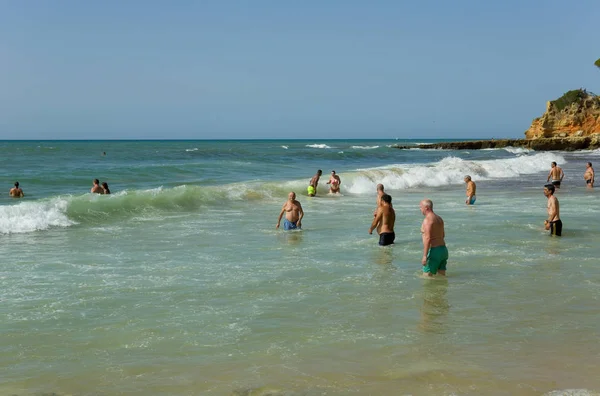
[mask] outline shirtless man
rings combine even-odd
[[[562,168],[558,167],[556,162],[552,162],[551,165],[551,169],[546,180],[549,181],[552,179],[552,183],[555,187],[556,188],[560,188],[560,185],[564,175]]]
[[[464,180],[467,186],[466,189],[466,197],[467,195],[466,204],[468,205],[472,205],[475,203],[476,199],[476,184],[472,181],[471,176],[467,175],[468,176],[465,176]]]
[[[448,257],[448,251],[445,245],[445,240],[444,222],[441,217],[434,213],[432,200],[426,199],[420,202],[420,208],[421,212],[425,217],[423,221],[421,229],[423,244],[423,253],[422,260],[423,272],[425,276],[430,277],[439,272],[440,275],[446,275],[446,268]]]
[[[104,190],[100,185],[100,183],[98,179],[94,179],[93,182],[93,186],[91,189],[91,193],[104,194]]]
[[[315,196],[317,192],[317,188],[320,177],[322,174],[322,170],[319,169],[316,174],[312,177],[307,188],[307,192],[309,197],[313,197]]]
[[[389,245],[394,243],[395,238],[394,225],[396,216],[391,204],[393,198],[389,195],[384,193],[381,197],[380,204],[374,219],[369,229],[369,234],[371,234],[376,227],[380,237],[379,241],[379,245],[384,246]]]
[[[544,194],[548,200],[547,207],[548,217],[544,223],[546,230],[550,230],[550,235],[561,236],[562,232],[562,221],[560,220],[559,207],[559,203],[558,199],[554,196],[555,188],[554,184],[547,184],[544,188]]]
[[[593,188],[595,176],[594,170],[591,162],[587,162],[586,167],[586,169],[584,175],[584,179],[588,188]]]
[[[303,217],[304,213],[301,204],[296,200],[296,196],[295,192],[290,192],[288,195],[288,200],[283,204],[282,209],[280,213],[276,227],[278,230],[282,218],[285,212],[284,226],[284,230],[301,229],[301,221]]]
[[[24,197],[24,194],[22,190],[19,186],[19,182],[18,181],[14,183],[14,187],[9,191],[9,195],[14,198],[20,198]]]
[[[330,184],[330,188],[329,192],[332,193],[340,193],[340,189],[341,181],[340,177],[336,174],[335,170],[331,170],[331,175],[329,181],[325,184]]]

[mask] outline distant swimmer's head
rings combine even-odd
[[[336,173],[335,169],[334,171],[333,169],[331,172],[332,175],[335,175]]]
[[[544,187],[544,193],[546,196],[549,195],[553,195],[555,191],[555,186],[552,184],[546,184]]]
[[[322,175],[322,170],[320,169],[317,171],[318,175]]]
[[[381,197],[381,201],[387,203],[387,204],[391,204],[392,201],[392,197],[391,196],[387,194],[383,194]]]
[[[591,162],[587,162],[587,167],[591,167],[590,168],[592,167],[592,163]]]
[[[15,187],[18,188],[19,188],[19,183],[17,180],[14,184]]]
[[[93,182],[94,185],[98,185],[100,183],[98,179],[94,179]]]
[[[383,192],[384,190],[384,185],[380,183],[379,185],[378,183],[376,189],[379,193],[379,191]]]
[[[295,192],[290,192],[288,195],[288,199],[290,200],[294,200],[296,199],[296,195]]]
[[[464,181],[467,182],[471,181],[471,177],[472,176],[468,175],[464,177]]]
[[[557,165],[557,163],[553,161],[551,164],[551,167],[556,167]]]

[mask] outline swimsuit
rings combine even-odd
[[[560,180],[552,180],[552,184],[555,186],[560,186],[561,182]]]
[[[591,184],[592,179],[587,179],[586,182],[586,184]]]
[[[562,222],[559,218],[559,220],[549,222],[550,226],[550,235],[552,235],[561,236],[562,232]]]
[[[477,196],[473,195],[470,200],[469,203],[471,205],[473,205],[474,204],[476,200],[476,197]]]
[[[395,233],[393,232],[386,232],[380,234],[379,245],[384,246],[389,245],[394,243],[395,237]]]
[[[310,184],[307,188],[307,192],[309,196],[311,195],[315,195],[316,193],[315,187],[311,185]]]
[[[297,229],[297,222],[290,222],[289,220],[285,219],[284,220],[284,230],[290,230]]]
[[[423,268],[423,272],[426,273],[436,274],[440,270],[445,271],[448,257],[448,251],[445,245],[430,248],[427,255],[427,259],[426,264]]]

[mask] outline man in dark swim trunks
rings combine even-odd
[[[552,180],[552,184],[556,187],[554,188],[560,188],[561,183],[564,177],[564,173],[562,169],[563,168],[558,167],[556,162],[552,162],[551,165],[551,169],[548,175],[547,180],[548,181]]]
[[[376,227],[380,236],[379,245],[384,246],[393,244],[395,239],[394,227],[395,221],[395,212],[391,205],[392,197],[387,194],[383,194],[380,200],[380,204],[374,219],[369,230],[369,234],[371,234]]]
[[[593,188],[595,175],[593,167],[591,162],[587,162],[586,167],[586,169],[584,175],[584,179],[588,188]]]
[[[560,212],[558,199],[554,196],[555,188],[554,184],[547,184],[544,188],[544,194],[548,200],[547,208],[548,216],[544,223],[546,230],[550,230],[550,235],[561,236],[562,232],[562,222],[560,219]]]

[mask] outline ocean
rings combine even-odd
[[[600,390],[600,221],[600,189],[586,189],[583,174],[586,162],[599,163],[600,151],[538,152],[517,148],[471,151],[419,150],[420,140],[252,140],[244,141],[1,141],[0,250],[0,395],[597,395]],[[419,200],[432,198],[435,212],[444,218],[449,258],[447,278],[422,279]],[[375,208],[377,183],[383,183],[397,213],[395,245],[380,248],[377,236],[367,234]],[[552,160],[564,168],[566,177],[558,193],[564,236],[552,238],[543,228],[547,201],[542,191]],[[305,211],[302,230],[286,232],[274,226],[289,191],[295,191]],[[469,174],[477,184],[477,203],[466,207],[464,176]],[[342,180],[340,196],[327,195],[326,180],[333,169]],[[89,193],[94,177],[109,183],[112,195],[94,195]],[[307,183],[319,168],[323,171],[316,198],[307,197]],[[11,199],[7,193],[18,179],[26,197]],[[415,146],[409,150],[395,149],[394,144]]]

